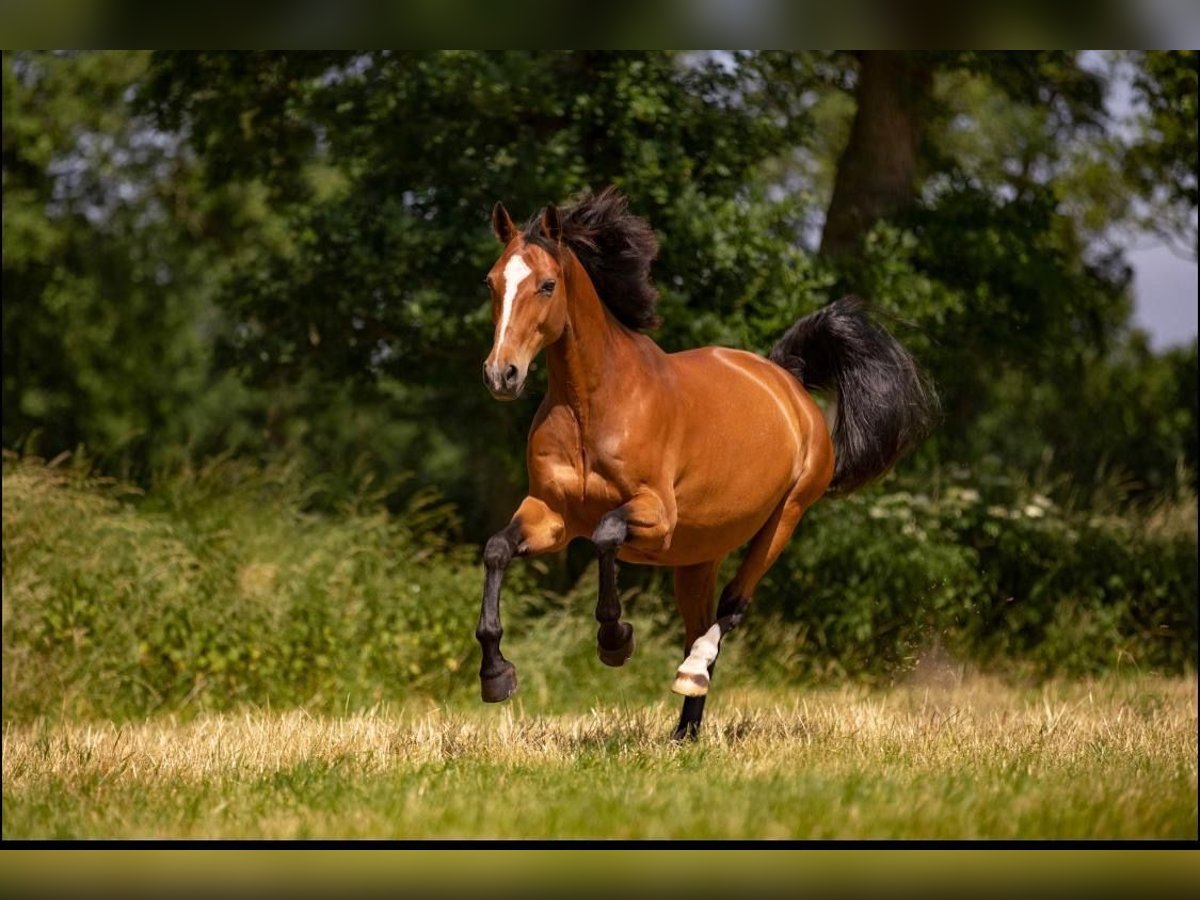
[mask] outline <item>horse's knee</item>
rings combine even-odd
[[[669,549],[674,529],[674,522],[668,518],[660,502],[656,510],[639,510],[637,514],[628,518],[627,525],[627,540],[634,546],[644,550],[661,551]]]
[[[624,516],[619,510],[604,514],[593,533],[592,539],[597,549],[598,553],[603,554],[613,551],[625,541],[628,533],[628,526]]]
[[[514,554],[515,544],[508,528],[490,537],[485,546],[483,557],[484,564],[489,569],[503,569],[508,565]]]

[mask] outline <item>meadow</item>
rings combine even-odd
[[[564,714],[540,714],[536,703],[450,708],[421,703],[334,715],[260,709],[192,718],[160,717],[120,725],[102,721],[8,725],[3,742],[4,838],[501,838],[750,839],[967,838],[990,839],[1196,838],[1197,680],[1131,676],[1015,688],[984,677],[879,690],[848,687],[799,690],[729,687],[714,701],[704,737],[696,743],[672,744],[667,739],[676,705],[639,698]]]
[[[1195,650],[1186,607],[1195,508],[1157,508],[1125,556],[1113,550],[1130,525],[1064,569],[1064,559],[1008,628],[1035,651],[996,662],[975,621],[894,661],[930,623],[929,612],[883,642],[859,619],[871,594],[921,589],[930,572],[971,547],[937,524],[937,515],[962,520],[963,490],[952,487],[910,519],[927,539],[876,537],[915,546],[907,558],[838,558],[856,528],[907,500],[895,492],[845,507],[797,543],[836,570],[857,572],[815,627],[769,601],[725,643],[700,741],[670,743],[679,700],[667,691],[680,653],[678,623],[663,585],[624,570],[626,616],[638,632],[638,652],[622,669],[608,669],[594,657],[594,567],[563,594],[549,589],[540,563],[513,568],[505,599],[506,650],[522,681],[514,700],[497,708],[479,702],[473,630],[481,578],[476,549],[454,540],[452,515],[431,497],[415,498],[397,514],[370,491],[335,509],[320,509],[319,486],[288,471],[226,461],[163,481],[147,492],[93,473],[86,460],[6,459],[4,479],[3,837],[8,838],[619,838],[638,839],[1195,838],[1197,823],[1197,691],[1195,669],[1171,663]],[[1129,632],[1125,599],[1141,595],[1102,566],[1142,566],[1155,553],[1162,619],[1182,626]],[[1051,509],[1014,533],[1014,560],[1055,537],[1066,514]],[[1046,598],[1067,572],[1092,617],[1060,621]],[[899,615],[902,593],[887,599],[887,615]],[[953,592],[929,577],[925,594]],[[875,645],[894,655],[871,659]]]

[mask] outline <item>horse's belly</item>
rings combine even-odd
[[[670,546],[664,551],[646,552],[624,546],[618,555],[621,559],[636,563],[675,566],[690,565],[720,558],[749,541],[763,526],[794,485],[794,468],[786,457],[756,464],[749,457],[743,466],[722,468],[709,462],[703,478],[686,472],[675,485],[677,519]],[[785,449],[776,445],[775,451]]]
[[[713,527],[695,527],[688,525],[677,525],[669,548],[661,551],[643,552],[626,545],[618,551],[618,559],[629,563],[665,566],[686,566],[715,560],[723,557],[750,540],[766,521],[766,516],[755,524],[724,523]]]

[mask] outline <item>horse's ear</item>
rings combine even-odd
[[[507,244],[515,233],[516,229],[508,212],[502,202],[497,202],[493,208],[491,220],[493,232],[501,243]]]
[[[561,223],[559,213],[556,206],[551,203],[543,210],[540,222],[543,234],[551,241],[555,243],[559,243],[561,238]]]

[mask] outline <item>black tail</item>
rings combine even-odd
[[[837,389],[837,412],[832,434],[835,451],[835,472],[829,490],[841,494],[849,493],[883,474],[927,434],[937,410],[937,397],[912,356],[887,332],[868,319],[862,300],[848,295],[797,321],[771,349],[770,359],[791,372],[808,390]]]

